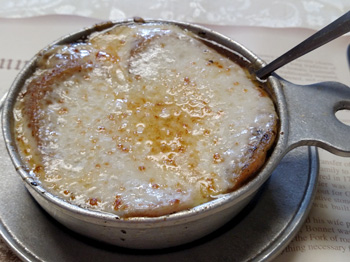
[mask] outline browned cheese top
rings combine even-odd
[[[16,135],[21,154],[29,169],[50,192],[78,206],[117,214],[122,217],[141,216],[158,216],[193,207],[211,200],[235,189],[259,170],[265,159],[267,151],[273,143],[276,131],[277,117],[272,100],[241,66],[218,52],[190,33],[175,26],[156,24],[119,25],[107,31],[93,34],[85,42],[54,47],[44,52],[39,59],[37,71],[28,81],[15,106]]]

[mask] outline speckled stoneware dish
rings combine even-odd
[[[53,217],[67,227],[83,235],[111,244],[129,248],[138,248],[147,249],[164,248],[187,243],[213,232],[234,217],[242,208],[246,206],[267,179],[286,153],[296,147],[306,145],[319,146],[335,154],[343,156],[350,156],[350,142],[349,137],[350,127],[340,122],[335,116],[335,112],[342,109],[350,109],[350,88],[340,83],[328,82],[305,86],[295,85],[274,74],[267,79],[266,86],[274,101],[279,118],[279,124],[276,142],[263,167],[257,176],[249,182],[235,191],[209,202],[190,209],[167,215],[156,217],[133,217],[124,219],[112,214],[88,210],[73,205],[51,194],[37,182],[37,179],[29,174],[21,161],[14,139],[13,123],[14,119],[13,111],[14,103],[25,82],[32,74],[36,68],[36,57],[34,57],[20,73],[14,82],[10,90],[3,109],[3,132],[6,145],[10,156],[16,169],[23,180],[26,187],[39,204]],[[244,57],[252,74],[258,69],[264,66],[264,62],[253,53],[235,41],[203,27],[191,24],[171,21],[139,20],[130,20],[122,22],[110,22],[99,24],[64,37],[50,45],[73,43],[84,38],[92,33],[105,30],[116,25],[134,23],[168,23],[177,25],[198,35],[203,39],[212,43],[230,53]]]

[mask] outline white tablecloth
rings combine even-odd
[[[0,0],[0,17],[14,18],[53,14],[67,14],[84,16],[97,18],[105,20],[118,20],[138,16],[146,18],[156,18],[180,20],[189,22],[232,25],[247,25],[277,27],[304,27],[317,29],[332,21],[350,9],[350,0],[88,0],[11,0]]]

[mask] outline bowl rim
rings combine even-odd
[[[17,96],[25,82],[28,76],[34,72],[37,58],[41,52],[55,45],[71,43],[84,38],[92,33],[107,30],[115,26],[139,23],[173,24],[193,32],[203,38],[216,43],[233,53],[240,55],[250,63],[255,70],[264,66],[265,62],[252,52],[242,45],[235,41],[219,33],[200,25],[190,23],[171,20],[152,19],[142,20],[129,19],[122,21],[111,21],[99,23],[64,36],[46,46],[33,57],[20,72],[15,79],[9,91],[2,110],[2,130],[6,147],[15,168],[27,186],[58,208],[69,211],[71,215],[77,215],[81,217],[85,217],[93,223],[102,219],[110,224],[120,223],[124,226],[128,224],[148,224],[157,222],[162,224],[181,219],[186,220],[193,220],[198,219],[198,215],[206,216],[213,213],[234,205],[243,199],[255,193],[269,177],[282,158],[287,153],[288,131],[288,113],[286,107],[286,103],[281,84],[277,75],[270,76],[266,81],[268,86],[271,90],[277,113],[279,117],[279,129],[276,135],[276,139],[271,154],[266,161],[264,165],[253,179],[235,191],[220,195],[215,199],[189,209],[173,213],[155,217],[132,217],[124,218],[112,213],[92,210],[72,204],[48,192],[35,177],[27,172],[24,164],[17,150],[13,132],[11,127],[14,119],[13,113],[13,107]]]

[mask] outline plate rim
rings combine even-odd
[[[315,196],[317,180],[319,172],[319,159],[317,147],[308,147],[307,151],[309,164],[309,171],[307,183],[304,190],[303,196],[300,200],[297,210],[287,225],[280,233],[276,235],[273,241],[264,249],[251,258],[255,261],[270,261],[277,257],[295,236],[302,226],[307,217],[312,206],[312,203]],[[10,229],[7,228],[3,221],[3,217],[0,215],[0,236],[2,237],[3,241],[18,257],[20,259],[27,262],[34,262],[45,261],[35,254],[20,242],[15,235],[12,234]],[[24,186],[22,190],[26,190]]]

